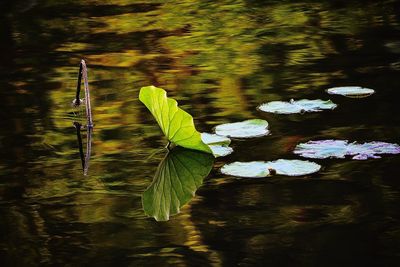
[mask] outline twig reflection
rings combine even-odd
[[[91,154],[91,140],[93,129],[93,122],[91,109],[90,96],[89,85],[88,80],[87,67],[85,62],[86,61],[82,59],[80,63],[78,77],[76,94],[75,99],[73,102],[73,107],[78,107],[84,102],[80,99],[81,81],[83,77],[85,93],[85,101],[84,106],[85,104],[87,122],[86,129],[86,134],[87,138],[86,145],[86,154],[84,155],[82,142],[81,129],[83,129],[82,125],[78,122],[73,123],[76,129],[77,139],[79,148],[79,152],[82,164],[83,172],[84,176],[88,174],[90,158]]]
[[[86,127],[86,153],[84,154],[83,148],[82,135],[81,131],[83,127],[82,126],[79,122],[73,122],[75,129],[76,127],[77,143],[78,141],[79,152],[81,160],[83,172],[84,175],[87,175],[88,173],[91,154],[92,140],[91,142],[93,129],[92,127]]]

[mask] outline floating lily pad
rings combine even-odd
[[[233,153],[234,149],[228,146],[218,145],[209,145],[209,147],[212,151],[213,155],[217,158],[218,157],[223,157]]]
[[[318,158],[322,159],[327,158],[344,158],[347,154],[347,148],[348,142],[344,140],[322,140],[320,141],[310,141],[306,143],[297,145],[294,151],[295,154],[299,154],[304,157],[311,158]]]
[[[310,141],[306,143],[300,144],[295,148],[294,153],[309,158],[316,158],[320,159],[331,158],[345,158],[345,156],[352,156],[352,159],[359,160],[365,160],[369,158],[379,158],[381,154],[400,154],[400,146],[396,144],[389,143],[383,142],[370,142],[362,144],[350,143],[346,140],[321,140],[319,141]]]
[[[266,177],[270,175],[270,173],[267,166],[266,167],[266,162],[260,161],[254,161],[250,162],[235,162],[228,164],[224,165],[221,169],[221,171],[223,174],[235,176],[240,177],[248,177],[261,178]]]
[[[221,169],[222,174],[230,175],[239,177],[260,178],[269,176],[274,174],[290,176],[299,176],[311,174],[320,171],[321,166],[313,162],[301,160],[291,160],[279,159],[279,160],[268,162],[261,161],[245,162],[235,162],[230,164],[224,165]]]
[[[204,143],[210,145],[229,145],[231,142],[230,138],[226,137],[227,136],[222,136],[215,134],[205,133],[201,133],[201,138]]]
[[[317,172],[322,168],[319,164],[313,162],[301,160],[290,160],[280,159],[275,161],[269,162],[267,162],[268,166],[268,168],[275,170],[277,174],[281,175],[292,176],[299,176],[311,174]]]
[[[201,137],[203,142],[208,145],[212,152],[215,157],[221,157],[226,156],[234,152],[233,151],[233,150],[229,145],[231,141],[228,137],[216,135],[217,134],[201,133]]]
[[[269,134],[268,126],[268,122],[264,120],[260,119],[250,119],[252,120],[247,120],[240,122],[223,124],[216,126],[215,131],[217,135],[226,136],[236,138],[247,138],[264,136]]]
[[[263,104],[258,107],[261,111],[280,114],[290,114],[310,112],[319,112],[327,109],[332,110],[338,106],[330,100],[322,100],[318,99],[316,100],[312,100],[304,99],[296,101],[292,99],[288,102],[280,101],[274,101]]]
[[[382,158],[378,155],[385,154],[399,154],[400,152],[400,146],[396,144],[394,144],[383,142],[367,142],[369,143],[359,144],[354,144],[356,143],[349,144],[348,149],[349,153],[352,153],[349,155],[354,155],[352,159],[361,160],[365,160],[369,158]]]
[[[375,91],[373,89],[365,88],[357,86],[348,86],[346,87],[335,87],[327,89],[327,93],[332,94],[340,95],[353,98],[360,98],[367,97],[373,94],[374,94]]]

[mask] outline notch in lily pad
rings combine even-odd
[[[235,162],[228,164],[224,165],[221,169],[221,173],[228,175],[239,177],[250,178],[262,178],[277,174],[277,175],[294,176],[302,176],[307,175],[318,172],[322,167],[318,164],[310,161],[300,160],[294,160],[278,159],[280,160],[266,162],[262,161],[242,162]]]
[[[329,94],[347,96],[345,97],[356,98],[362,98],[367,97],[375,93],[375,90],[369,88],[365,88],[358,86],[346,86],[344,87],[335,87],[327,89],[326,92]]]
[[[216,126],[215,131],[217,135],[235,138],[246,138],[259,137],[264,136],[269,134],[270,132],[268,128],[269,125],[267,121],[260,119],[252,119],[239,122],[223,124]]]
[[[226,156],[232,153],[233,153],[233,149],[229,146],[231,142],[230,138],[224,136],[220,136],[216,134],[205,133],[201,133],[201,137],[203,142],[209,146],[213,153],[215,157],[221,157]]]
[[[344,158],[347,156],[351,156],[355,160],[365,160],[371,158],[379,158],[384,154],[400,154],[400,146],[397,144],[382,142],[368,142],[361,144],[355,143],[357,142],[350,143],[346,140],[319,140],[317,141],[311,141],[297,145],[294,151],[294,153],[307,158],[325,159],[328,158]]]
[[[302,114],[308,112],[319,112],[325,110],[333,110],[338,106],[330,100],[323,100],[319,99],[313,100],[306,99],[296,100],[292,99],[288,102],[282,101],[274,101],[263,104],[258,107],[258,109],[264,112],[279,114],[293,114],[300,113]]]

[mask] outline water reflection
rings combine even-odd
[[[79,122],[73,122],[74,126],[76,129],[76,131],[78,146],[83,171],[84,175],[88,175],[90,156],[91,156],[92,144],[92,136],[93,128],[91,127],[86,127],[87,131],[86,132],[86,153],[84,154],[82,138],[82,134],[81,131],[83,127]]]
[[[399,81],[399,1],[263,1],[247,0],[227,1],[158,1],[112,0],[108,1],[90,0],[37,1],[1,0],[0,47],[2,54],[0,69],[1,126],[0,132],[0,257],[6,265],[93,265],[226,266],[266,264],[273,266],[323,266],[364,265],[395,266],[399,263],[400,187],[397,172],[400,156],[362,163],[319,162],[325,170],[307,181],[286,179],[251,182],[232,181],[213,187],[213,181],[220,180],[216,171],[196,193],[196,197],[167,222],[159,223],[144,215],[141,200],[142,194],[150,183],[161,157],[154,157],[147,162],[148,155],[166,144],[151,115],[137,99],[140,87],[152,84],[165,88],[195,119],[200,131],[209,131],[214,125],[257,117],[265,118],[271,124],[272,136],[234,144],[235,154],[217,160],[217,167],[232,161],[268,160],[293,157],[291,152],[297,143],[317,138],[350,139],[360,141],[379,140],[398,143],[400,119],[398,115]],[[76,84],[76,63],[84,57],[89,65],[93,114],[96,120],[89,175],[83,176],[77,159],[76,136],[68,115]],[[284,118],[258,112],[254,108],[262,103],[276,100],[325,98],[325,88],[346,85],[366,86],[377,90],[377,94],[361,101],[331,97],[338,107],[334,112]]]
[[[211,170],[214,162],[214,158],[211,154],[203,153],[203,152],[176,147],[171,151],[169,151],[165,158],[161,161],[157,169],[152,183],[142,195],[142,200],[143,208],[146,214],[153,217],[158,221],[163,221],[168,220],[170,216],[179,213],[181,208],[193,198],[196,191],[201,185],[205,177],[207,177]]]

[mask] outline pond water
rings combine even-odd
[[[400,85],[400,1],[259,1],[251,0],[196,1],[64,0],[60,1],[4,0],[0,2],[0,99],[0,261],[2,266],[264,266],[396,266],[400,259],[400,180],[398,176],[400,156],[390,155],[364,161],[345,159],[314,160],[323,167],[317,174],[299,177],[276,176],[257,179],[236,178],[222,175],[219,170],[224,164],[236,161],[273,161],[279,159],[302,159],[292,153],[297,144],[319,139],[343,139],[360,142],[379,141],[400,143],[399,91]],[[158,222],[144,214],[141,197],[152,181],[158,165],[165,156],[166,141],[154,119],[138,98],[140,87],[149,85],[161,86],[192,115],[199,130],[210,132],[218,124],[257,118],[268,120],[271,134],[263,137],[232,141],[233,154],[216,159],[212,169],[192,200],[167,222]],[[90,164],[87,176],[83,174],[74,122],[77,118],[71,105],[75,91],[80,58],[87,59],[94,123]],[[261,103],[303,98],[331,100],[339,105],[336,109],[315,113],[284,115],[262,112],[256,109]],[[366,98],[349,98],[325,93],[327,88],[340,86],[360,86],[374,89],[376,93]],[[85,150],[86,131],[81,132]]]

